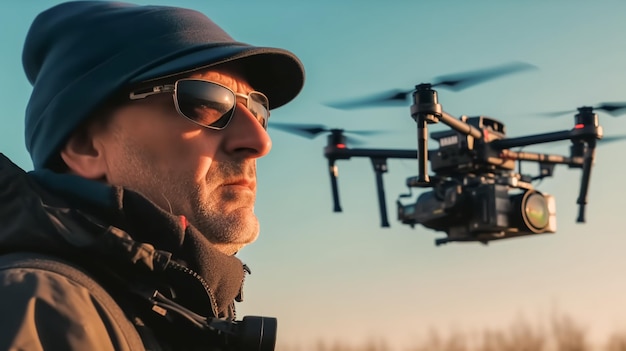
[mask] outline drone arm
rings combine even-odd
[[[464,134],[469,135],[477,139],[482,138],[482,134],[481,130],[452,116],[444,111],[443,110],[440,117],[440,121],[457,131]]]
[[[548,154],[544,154],[529,152],[517,152],[506,149],[502,150],[500,154],[502,158],[507,159],[525,161],[532,161],[544,163],[557,164],[563,164],[571,166],[579,166],[583,165],[583,161],[579,158],[575,157],[567,157],[559,155]]]
[[[511,148],[563,140],[586,140],[594,138],[601,138],[602,134],[602,128],[595,124],[578,123],[574,129],[533,135],[514,138],[509,138],[497,140],[490,143],[491,147],[502,150]]]
[[[416,149],[376,149],[354,148],[325,148],[325,157],[336,160],[341,159],[349,159],[353,157],[384,158],[413,159],[417,159],[418,155]]]
[[[500,150],[509,148],[525,146],[542,143],[558,141],[563,140],[571,139],[577,135],[570,130],[561,131],[541,134],[527,136],[514,138],[508,138],[504,139],[496,140],[490,143],[492,147]]]

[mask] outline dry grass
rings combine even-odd
[[[500,329],[490,329],[474,333],[452,332],[445,335],[433,330],[422,342],[396,350],[399,351],[626,351],[626,330],[613,332],[602,345],[592,345],[588,338],[588,332],[585,327],[575,321],[567,315],[554,315],[548,322],[547,326],[537,325],[521,318]],[[321,341],[310,347],[290,347],[283,345],[276,347],[277,351],[396,351],[392,348],[383,340],[369,341],[359,345],[354,345],[337,341],[333,342],[325,342]]]

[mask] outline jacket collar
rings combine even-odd
[[[41,170],[25,173],[0,153],[0,185],[10,185],[10,193],[4,194],[8,198],[28,197],[34,199],[24,204],[36,203],[42,208],[21,208],[21,202],[14,202],[12,211],[23,213],[39,213],[36,222],[40,229],[56,227],[57,239],[51,238],[52,234],[47,230],[37,230],[38,237],[30,238],[4,232],[0,234],[0,241],[6,238],[24,243],[30,241],[36,245],[43,238],[42,242],[53,243],[60,247],[72,247],[81,251],[87,248],[82,245],[90,246],[88,250],[114,250],[109,255],[133,259],[129,252],[114,251],[122,247],[142,251],[141,248],[152,247],[158,252],[167,253],[158,257],[168,257],[190,269],[202,278],[216,303],[219,314],[223,316],[232,304],[233,300],[240,297],[244,278],[244,266],[238,258],[221,253],[194,227],[179,217],[166,212],[138,193],[128,189],[108,185],[68,174],[60,174],[47,170]],[[100,232],[92,227],[91,234],[76,230],[58,221],[58,217],[69,218],[69,223],[73,224],[77,217],[91,219],[103,227]],[[105,232],[118,234],[118,245],[104,245],[96,236]],[[26,219],[15,222],[15,228],[25,224]],[[44,216],[50,224],[42,224]],[[20,247],[31,247],[27,244]],[[63,238],[59,246],[59,238]]]

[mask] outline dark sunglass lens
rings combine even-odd
[[[201,125],[217,128],[224,128],[228,123],[235,104],[235,97],[232,91],[222,86],[204,81],[184,80],[178,82],[176,94],[178,108],[181,114],[195,122]]]
[[[261,125],[266,129],[269,116],[269,103],[267,99],[263,94],[256,92],[250,92],[248,100],[248,108],[255,116]]]

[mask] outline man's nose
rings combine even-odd
[[[238,103],[235,109],[234,115],[228,126],[223,130],[227,135],[225,139],[226,148],[228,152],[247,153],[247,157],[254,158],[262,157],[270,151],[272,144],[269,135],[265,129],[253,114],[247,109],[245,105]]]

